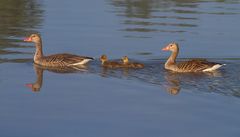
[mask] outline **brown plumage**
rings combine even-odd
[[[164,48],[161,50],[167,51],[171,51],[172,53],[170,57],[168,59],[165,64],[165,69],[170,70],[177,72],[202,72],[213,71],[221,67],[224,64],[221,64],[213,62],[208,62],[207,60],[203,59],[195,59],[183,62],[176,63],[176,59],[179,52],[179,48],[178,44],[173,42],[169,44]]]
[[[139,63],[135,62],[129,62],[129,60],[127,56],[123,56],[125,57],[122,57],[123,67],[130,68],[144,68],[144,64]]]
[[[110,68],[120,68],[124,66],[120,63],[115,61],[108,61],[108,59],[106,55],[102,55],[100,58],[101,63],[103,67]]]
[[[72,66],[83,65],[90,61],[91,60],[93,60],[93,58],[84,56],[80,56],[66,53],[50,55],[48,56],[44,56],[42,50],[42,41],[40,35],[36,34],[32,34],[31,36],[23,40],[29,42],[34,42],[36,47],[36,51],[34,57],[34,63],[44,66],[55,67],[67,67]]]

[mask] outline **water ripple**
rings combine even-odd
[[[175,73],[168,71],[163,68],[164,64],[164,61],[158,62],[154,61],[146,62],[145,63],[146,68],[137,70],[127,69],[115,69],[117,70],[109,69],[103,69],[100,74],[104,77],[108,78],[109,77],[113,77],[121,79],[125,79],[137,81],[150,84],[154,86],[158,86],[160,88],[165,88],[167,92],[174,95],[178,94],[181,90],[186,91],[204,93],[214,93],[228,96],[232,96],[239,97],[240,93],[240,87],[239,83],[240,79],[240,72],[238,68],[240,67],[240,62],[235,60],[233,64],[233,62],[229,60],[220,60],[220,62],[228,64],[218,71],[210,73]]]

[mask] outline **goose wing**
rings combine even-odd
[[[73,65],[84,64],[86,61],[93,60],[93,58],[89,57],[75,55],[69,54],[63,53],[65,54],[58,54],[47,56],[43,58],[43,62],[45,62],[45,64],[49,64],[51,66],[56,66],[54,65],[61,66],[68,66]]]
[[[219,63],[209,62],[207,60],[203,59],[195,59],[193,60],[186,61],[184,62],[180,62],[177,64],[177,68],[182,71],[185,72],[200,72],[204,70],[212,67],[217,64]]]

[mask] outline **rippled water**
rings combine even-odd
[[[239,98],[240,94],[240,58],[239,49],[240,0],[171,0],[167,1],[161,0],[113,0],[75,1],[17,0],[0,0],[0,89],[0,136],[117,136],[224,136],[238,136],[240,132],[239,108],[240,102]],[[43,39],[44,54],[67,52],[95,57],[97,59],[79,71],[73,70],[45,68],[33,64],[32,60],[35,48],[32,43],[25,43],[22,39],[32,33],[40,33]],[[218,71],[213,73],[184,74],[175,73],[164,70],[163,65],[170,53],[161,51],[162,47],[172,41],[178,42],[181,48],[178,60],[184,60],[190,58],[206,58],[212,61],[227,64]],[[97,57],[106,53],[110,59],[118,59],[125,55],[129,56],[131,60],[135,60],[145,64],[145,68],[136,70],[126,69],[105,69],[101,67]]]

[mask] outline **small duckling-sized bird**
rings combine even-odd
[[[177,72],[210,72],[216,70],[224,65],[224,64],[217,63],[213,62],[208,62],[207,60],[203,59],[195,59],[187,61],[176,63],[176,59],[178,55],[179,51],[179,47],[177,43],[173,42],[172,42],[162,49],[164,51],[170,51],[172,52],[170,56],[166,62],[164,68],[165,66],[165,69]]]
[[[144,64],[139,63],[135,62],[129,62],[129,58],[127,56],[123,56],[125,57],[122,57],[123,67],[130,68],[144,68]]]
[[[120,63],[115,61],[108,61],[108,59],[106,55],[102,55],[100,58],[101,63],[103,67],[110,68],[120,68],[124,66]]]
[[[31,42],[35,43],[35,45],[36,49],[34,57],[34,63],[38,64],[39,65],[50,67],[70,67],[74,66],[83,65],[87,63],[92,60],[94,59],[91,57],[82,56],[65,53],[60,54],[56,54],[47,56],[44,56],[42,49],[42,42],[41,38],[39,34],[33,34],[23,40],[27,42]]]

